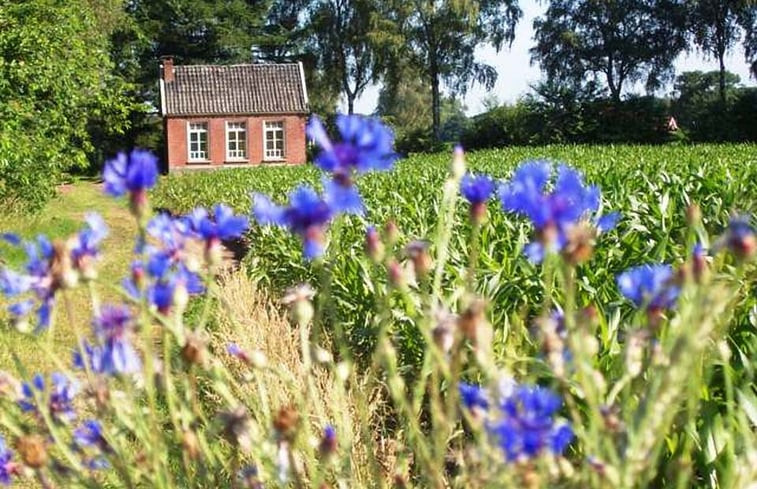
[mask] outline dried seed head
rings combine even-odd
[[[181,354],[184,361],[189,365],[193,365],[204,366],[207,361],[207,342],[203,335],[196,333],[190,333],[186,335],[184,346],[182,347]]]
[[[274,427],[280,437],[287,441],[292,441],[296,435],[299,423],[299,415],[296,409],[292,406],[285,406],[280,408],[274,419]]]
[[[19,438],[16,443],[16,449],[19,454],[21,459],[25,465],[33,469],[38,469],[44,466],[47,461],[46,443],[44,437],[37,435],[26,435]]]
[[[53,255],[51,260],[50,269],[52,280],[52,289],[66,289],[75,287],[78,283],[79,275],[73,265],[71,255],[72,241],[55,240],[52,245],[53,247]]]
[[[243,406],[239,406],[233,410],[225,411],[219,413],[219,419],[223,424],[225,437],[232,443],[238,446],[245,453],[250,452],[252,448],[252,438],[251,431],[252,427],[249,415]]]
[[[197,460],[200,455],[200,449],[199,442],[198,438],[196,434],[193,430],[185,430],[182,435],[182,448],[187,455],[189,459],[193,460]]]
[[[567,242],[563,250],[563,256],[570,264],[575,265],[585,262],[591,257],[595,246],[596,228],[584,220],[569,229],[566,234]]]
[[[475,299],[468,308],[465,309],[458,319],[458,326],[464,337],[475,345],[478,343],[481,330],[486,326],[485,309],[485,302],[480,299]]]

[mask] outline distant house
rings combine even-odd
[[[162,114],[166,139],[168,170],[248,166],[264,164],[300,164],[306,161],[306,144],[305,127],[308,110],[308,99],[303,69],[300,63],[283,64],[207,65],[175,66],[171,57],[163,57],[161,65],[160,90]]]

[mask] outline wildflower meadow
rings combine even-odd
[[[0,272],[0,289],[7,304],[8,334],[31,335],[54,369],[40,372],[27,370],[28,359],[14,354],[15,370],[0,373],[0,484],[50,488],[87,487],[539,488],[757,487],[757,396],[754,391],[757,247],[754,217],[757,174],[753,146],[624,148],[627,158],[613,161],[599,148],[550,148],[562,157],[496,152],[466,154],[461,146],[446,154],[400,161],[391,131],[377,119],[339,115],[334,135],[314,116],[307,127],[316,149],[312,166],[159,177],[157,156],[141,149],[121,154],[104,164],[102,192],[128,206],[136,236],[118,246],[131,250],[129,265],[116,280],[99,272],[109,225],[93,208],[78,231],[61,240],[4,233],[5,248],[24,257],[20,265],[6,264]],[[85,316],[90,329],[73,328],[75,348],[63,357],[50,346],[56,328]],[[72,307],[72,291],[86,293],[88,307]],[[698,168],[685,156],[703,150],[706,162]]]

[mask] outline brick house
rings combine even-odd
[[[166,141],[168,170],[250,166],[264,164],[301,164],[306,162],[306,144],[305,127],[308,110],[308,99],[303,69],[301,63],[232,65],[226,66],[204,65],[175,66],[171,57],[162,57],[160,84],[161,107]]]

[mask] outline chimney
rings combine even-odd
[[[174,82],[174,71],[173,56],[161,56],[161,75],[162,79],[166,82]]]

